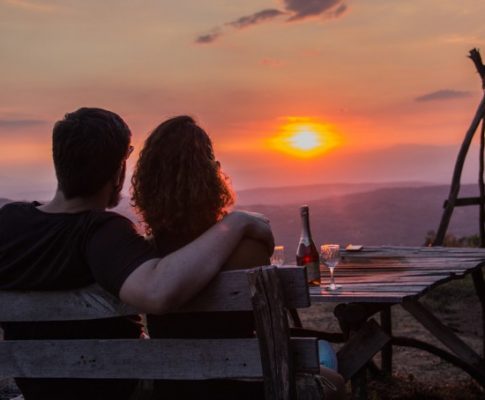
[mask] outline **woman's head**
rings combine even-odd
[[[189,116],[178,116],[163,122],[148,137],[140,154],[132,180],[132,201],[140,213],[146,226],[147,232],[153,234],[157,242],[167,240],[173,241],[181,245],[192,240],[220,219],[234,202],[233,193],[227,180],[214,156],[211,140],[205,131]]]

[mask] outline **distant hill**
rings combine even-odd
[[[338,196],[331,196],[324,199],[309,201],[312,233],[316,245],[326,242],[345,244],[379,245],[383,244],[402,245],[422,245],[428,230],[437,230],[441,218],[443,201],[448,197],[449,185],[435,186],[378,189],[369,192]],[[286,204],[277,206],[269,205],[246,206],[242,208],[263,213],[269,217],[278,244],[283,244],[291,256],[296,249],[301,228],[299,216],[300,203],[291,205]],[[455,208],[449,231],[459,236],[474,234],[478,232],[478,207]],[[461,195],[468,196],[476,195],[477,185],[463,185]]]
[[[345,183],[315,184],[311,185],[265,188],[259,188],[237,191],[237,206],[262,204],[271,205],[276,205],[300,203],[304,203],[319,199],[362,192],[367,192],[383,188],[402,187],[415,187],[430,186],[430,183],[416,182],[386,182],[382,183]]]

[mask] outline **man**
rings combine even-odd
[[[32,203],[10,203],[0,209],[0,289],[24,289],[43,290],[68,289],[84,286],[95,281],[124,302],[143,312],[159,314],[175,309],[196,294],[212,279],[243,237],[248,237],[263,241],[272,249],[273,239],[268,220],[261,215],[238,212],[231,213],[190,244],[163,258],[157,258],[152,249],[136,231],[131,221],[113,212],[104,211],[118,203],[126,171],[126,161],[133,149],[130,144],[131,134],[129,128],[119,116],[109,111],[93,108],[81,108],[56,123],[53,130],[53,156],[58,185],[54,198],[46,204]],[[4,323],[5,339],[138,337],[142,331],[137,317],[88,321],[28,323]],[[49,399],[128,399],[136,382],[130,381],[43,379],[16,379],[26,400]]]

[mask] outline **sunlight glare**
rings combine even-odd
[[[290,143],[294,148],[304,150],[309,150],[313,149],[321,145],[318,135],[316,133],[309,131],[301,131],[303,132],[298,132],[289,138]]]
[[[339,145],[340,141],[338,137],[332,130],[328,124],[323,124],[306,117],[287,117],[287,122],[281,126],[277,135],[269,139],[269,144],[271,148],[287,154],[301,158],[312,158],[316,156],[321,155],[331,149]]]

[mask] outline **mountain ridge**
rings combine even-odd
[[[236,201],[237,205],[272,204],[272,205],[289,204],[326,198],[332,196],[372,191],[377,189],[386,188],[436,186],[440,186],[443,184],[434,184],[427,182],[409,181],[403,182],[373,182],[351,183],[321,183],[293,186],[264,187],[241,190],[237,191],[237,197]]]
[[[423,246],[427,232],[437,229],[443,212],[442,206],[444,201],[448,196],[449,185],[434,185],[434,186],[399,188],[382,188],[367,192],[332,197],[309,201],[311,226],[314,241],[317,246],[326,242],[344,244]],[[247,205],[243,209],[260,212],[269,216],[277,244],[285,245],[291,255],[296,249],[300,232],[299,203],[276,206],[272,205]],[[455,209],[448,231],[458,236],[465,236],[478,233],[478,207],[461,207]],[[478,189],[475,185],[463,185],[460,196],[473,196]]]

